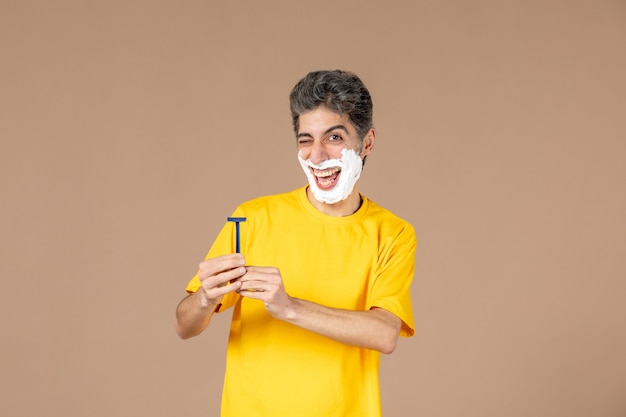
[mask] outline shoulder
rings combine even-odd
[[[414,234],[413,226],[406,220],[397,215],[391,211],[368,199],[367,202],[367,214],[366,218],[370,221],[376,222],[382,229],[394,230],[399,232],[404,231],[410,234]]]
[[[411,223],[397,215],[389,210],[382,207],[372,201],[369,201],[368,214],[366,217],[366,222],[373,222],[371,228],[375,230],[377,234],[379,255],[380,261],[384,264],[392,259],[406,257],[412,257],[417,247],[418,243],[414,229]]]
[[[383,251],[399,247],[407,248],[407,250],[414,251],[417,246],[417,240],[414,228],[411,223],[385,208],[370,200],[368,200],[367,214],[364,219],[367,229],[377,234],[379,244]]]
[[[262,196],[246,201],[239,206],[237,211],[247,212],[272,211],[278,209],[283,209],[294,206],[298,204],[298,193],[303,191],[301,189],[297,189],[292,191],[284,193]]]

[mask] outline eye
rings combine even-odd
[[[342,139],[342,137],[340,135],[336,134],[331,134],[329,137],[329,141],[341,141]]]
[[[302,138],[298,140],[298,145],[301,146],[305,146],[311,143],[313,141],[309,138]]]

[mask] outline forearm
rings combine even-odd
[[[382,309],[374,309],[367,311],[355,311],[339,309],[324,306],[300,299],[291,299],[290,307],[284,320],[298,326],[330,338],[339,342],[355,346],[372,349],[388,354],[393,352],[396,346],[401,324],[401,320],[391,313]]]
[[[176,312],[176,330],[179,337],[185,339],[198,335],[209,325],[211,318],[217,307],[217,304],[210,304],[201,296],[200,292],[195,292],[182,300],[177,307]]]

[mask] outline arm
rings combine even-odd
[[[327,307],[308,301],[291,297],[285,292],[280,273],[276,268],[262,267],[247,267],[247,273],[239,279],[242,283],[240,293],[243,296],[263,301],[268,312],[274,317],[330,338],[336,341],[355,346],[377,350],[383,353],[392,353],[395,349],[401,326],[401,320],[393,314],[383,309],[374,309],[367,311],[353,311]]]
[[[395,350],[401,326],[401,320],[387,310],[376,308],[366,311],[354,311],[338,309],[324,306],[300,299],[291,298],[290,307],[287,311],[284,320],[340,342],[360,347],[373,349],[389,355]]]
[[[211,302],[201,295],[203,291],[200,290],[189,295],[182,300],[177,307],[176,312],[176,331],[179,337],[183,339],[190,338],[199,334],[209,325],[211,318],[219,303]]]
[[[225,294],[239,289],[241,285],[240,281],[235,281],[245,273],[245,260],[241,254],[231,254],[209,259],[200,263],[198,275],[201,285],[197,291],[183,299],[176,308],[176,332],[180,338],[185,339],[198,335],[209,325],[212,315],[216,310]]]

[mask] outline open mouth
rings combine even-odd
[[[322,170],[311,169],[317,185],[320,189],[324,190],[328,190],[333,188],[336,184],[340,175],[341,168],[337,167],[333,167],[328,169]]]

